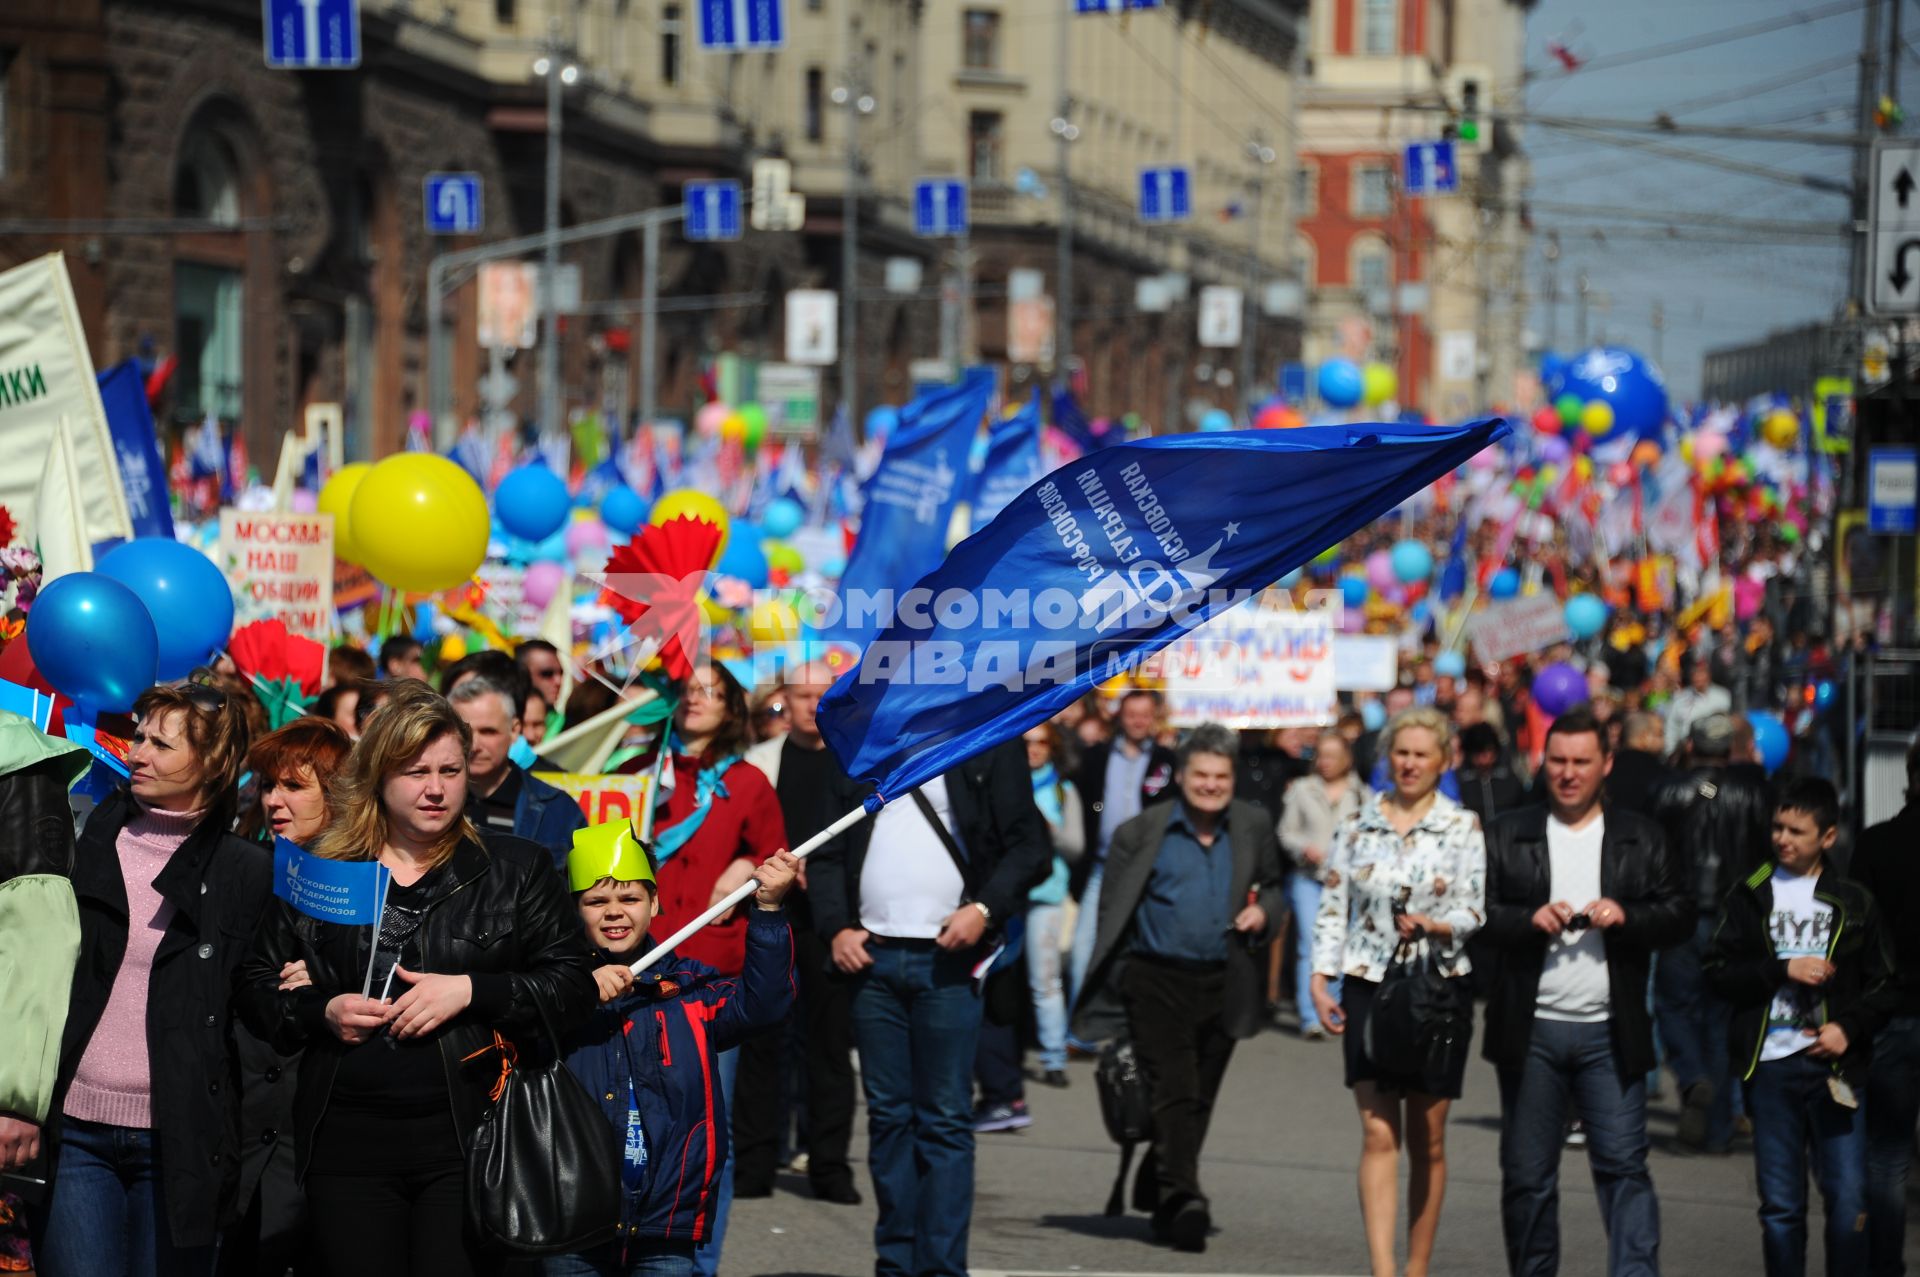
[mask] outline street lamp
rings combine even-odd
[[[551,432],[562,426],[559,376],[558,289],[562,132],[563,92],[581,79],[580,67],[559,57],[557,31],[549,39],[549,52],[535,59],[531,72],[546,83],[547,143],[545,173],[544,260],[541,297],[543,330],[540,357],[541,400],[540,423],[543,432]]]
[[[1278,159],[1276,150],[1256,136],[1246,140],[1245,153],[1255,166],[1251,184],[1252,195],[1248,218],[1248,246],[1249,264],[1248,285],[1243,294],[1243,315],[1239,377],[1241,397],[1250,425],[1255,401],[1255,331],[1258,313],[1255,303],[1253,286],[1261,278],[1260,240],[1266,171]]]
[[[858,232],[858,126],[860,117],[873,114],[877,105],[874,97],[851,84],[834,86],[829,95],[835,105],[847,108],[847,117],[842,247],[843,256],[841,314],[841,403],[851,428],[858,430],[857,405],[857,318],[859,237]],[[857,82],[858,72],[848,78]]]

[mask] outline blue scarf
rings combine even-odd
[[[699,770],[695,783],[695,806],[685,818],[666,828],[655,827],[652,851],[656,867],[663,864],[680,850],[700,828],[711,811],[714,797],[724,799],[730,796],[720,777],[740,759],[740,755],[728,755]],[[663,747],[675,753],[682,753],[682,743],[677,730],[669,735]],[[665,801],[664,791],[656,796],[656,802]]]
[[[1062,798],[1057,772],[1053,763],[1049,762],[1041,767],[1030,771],[1036,804],[1050,825],[1060,825],[1062,818]]]

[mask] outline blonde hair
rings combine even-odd
[[[471,730],[445,699],[418,680],[397,680],[392,683],[392,698],[369,716],[365,730],[329,786],[329,823],[311,849],[315,855],[338,860],[367,860],[376,859],[390,834],[390,821],[382,800],[383,783],[437,740],[450,736],[458,741],[464,759],[471,751]],[[429,869],[444,863],[463,840],[478,841],[478,830],[463,812],[426,859]]]
[[[1443,761],[1450,759],[1454,737],[1454,727],[1449,717],[1431,706],[1416,706],[1400,711],[1391,718],[1382,732],[1383,753],[1391,754],[1399,732],[1409,729],[1427,729],[1435,736]]]

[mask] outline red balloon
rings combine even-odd
[[[1559,435],[1564,427],[1557,412],[1550,404],[1536,410],[1531,419],[1531,423],[1536,431],[1544,435]]]
[[[54,698],[55,706],[49,725],[49,734],[64,739],[64,709],[73,702],[55,690],[40,673],[30,655],[28,644],[23,634],[0,647],[0,679],[41,692]]]
[[[1621,461],[1613,464],[1608,471],[1608,479],[1617,487],[1624,487],[1631,483],[1633,476],[1633,468],[1627,461]]]

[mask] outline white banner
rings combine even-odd
[[[89,544],[133,535],[124,489],[92,362],[62,254],[53,253],[0,273],[0,457],[0,502],[20,521],[29,544],[37,533],[37,494],[53,438],[65,417],[71,469],[76,480],[80,525]]]
[[[1157,656],[1165,678],[1169,720],[1177,727],[1215,721],[1234,728],[1265,728],[1327,725],[1337,718],[1333,656],[1335,612],[1329,611],[1265,611],[1242,606],[1183,636]]]
[[[1385,692],[1397,685],[1398,644],[1392,636],[1338,635],[1333,639],[1332,659],[1334,684],[1337,691],[1364,691]]]
[[[279,618],[290,631],[324,641],[332,622],[332,594],[335,569],[333,519],[331,514],[250,513],[228,507],[221,511],[221,564],[235,591],[235,627],[262,619]]]
[[[1468,634],[1477,660],[1483,663],[1494,663],[1539,651],[1558,643],[1570,642],[1573,636],[1566,623],[1564,604],[1550,592],[1492,604],[1468,621]]]
[[[805,365],[826,365],[834,363],[838,357],[838,294],[825,290],[792,290],[785,295],[785,354],[787,363]]]

